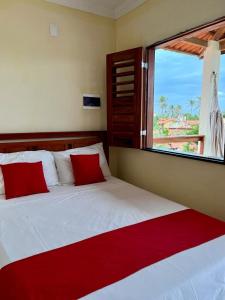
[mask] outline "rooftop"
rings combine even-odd
[[[203,57],[204,50],[205,50],[208,45],[208,41],[215,40],[213,41],[218,41],[220,45],[220,49],[222,54],[225,54],[225,24],[223,24],[219,26],[221,27],[214,28],[210,28],[207,30],[202,30],[185,38],[178,38],[177,40],[161,45],[160,49],[161,48],[173,51],[180,52],[188,54],[195,55],[201,58]]]

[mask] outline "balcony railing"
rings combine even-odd
[[[181,136],[170,136],[154,138],[153,140],[154,144],[169,144],[173,143],[198,142],[199,148],[198,146],[198,151],[201,156],[204,152],[204,144],[205,136],[203,135],[185,135]]]

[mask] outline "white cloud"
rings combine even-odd
[[[225,97],[225,92],[221,91],[219,91],[218,94],[220,97]]]

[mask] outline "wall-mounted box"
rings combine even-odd
[[[84,94],[83,97],[83,108],[86,109],[100,109],[101,105],[101,99],[99,95],[91,94]]]
[[[49,32],[51,37],[58,37],[59,35],[59,28],[58,24],[51,23],[49,26]]]

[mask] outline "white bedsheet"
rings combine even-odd
[[[43,252],[76,242],[101,233],[135,223],[185,209],[185,207],[138,188],[112,177],[111,179],[104,183],[79,187],[67,186],[51,188],[51,193],[19,198],[11,201],[0,200],[0,268],[11,262]],[[148,267],[116,283],[88,295],[83,299],[132,300],[181,300],[225,300],[225,236],[219,238],[189,250],[182,252]]]

